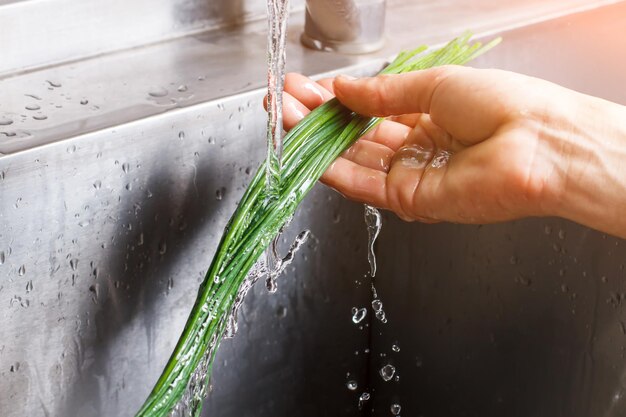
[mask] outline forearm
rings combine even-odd
[[[555,214],[604,232],[626,238],[626,107],[588,96],[579,95],[576,105],[576,111],[568,119],[569,126],[560,149],[562,155],[560,171],[562,179],[560,192],[556,193]]]

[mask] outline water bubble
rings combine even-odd
[[[43,114],[40,114],[32,116],[34,120],[42,121],[47,119],[47,116]]]
[[[391,405],[390,410],[392,415],[397,416],[400,414],[401,410],[401,405],[397,403],[395,403]]]
[[[28,104],[30,105],[26,105],[25,108],[26,110],[33,111],[40,110],[41,107],[39,105],[35,104]]]
[[[395,373],[396,369],[393,365],[388,364],[384,366],[379,370],[379,373],[382,379],[386,382],[390,381],[393,377]]]
[[[122,164],[122,169],[124,173],[129,173],[130,169],[130,164],[126,162]]]
[[[0,126],[7,126],[13,124],[13,120],[8,118],[2,117],[0,117]]]
[[[93,187],[97,190],[101,188],[102,184],[103,183],[99,180],[97,180],[93,183]]]
[[[367,312],[367,308],[361,308],[353,307],[352,310],[352,319],[353,323],[357,324],[361,322],[366,316]]]
[[[392,346],[392,351],[397,353],[400,352],[400,348],[398,344],[399,343],[394,343]]]
[[[157,98],[166,96],[169,93],[167,89],[164,88],[159,86],[154,86],[156,87],[151,87],[148,92],[149,96]]]
[[[33,285],[32,280],[29,280],[26,285],[26,293],[28,293],[32,291],[33,289]]]
[[[353,380],[349,380],[348,382],[347,380],[346,387],[351,391],[355,391],[358,387],[357,381]]]
[[[21,265],[18,270],[18,275],[20,276],[24,276],[26,272],[26,270],[25,265]]]

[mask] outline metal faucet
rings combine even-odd
[[[306,0],[306,14],[304,31],[301,36],[301,40],[304,45],[317,50],[329,50],[351,54],[360,54],[372,52],[382,48],[384,41],[385,8],[386,0]]]

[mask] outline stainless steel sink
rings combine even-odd
[[[264,21],[251,22],[205,33],[192,23],[186,36],[163,39],[139,47],[88,57],[57,56],[67,62],[9,73],[0,80],[0,117],[15,121],[0,130],[0,416],[132,416],[155,382],[177,339],[224,226],[263,155],[265,116],[261,107],[264,58]],[[375,281],[389,319],[387,325],[367,318],[362,329],[351,322],[351,308],[370,305],[363,208],[318,185],[300,208],[284,242],[305,227],[314,235],[279,283],[279,293],[269,296],[261,285],[251,292],[240,314],[240,331],[234,339],[222,342],[204,414],[223,417],[391,415],[390,404],[401,403],[403,416],[625,416],[624,383],[626,253],[625,242],[559,219],[533,219],[488,226],[406,224],[387,214],[378,246],[379,271]],[[333,72],[372,73],[396,51],[423,42],[438,44],[467,27],[488,38],[501,33],[505,42],[474,65],[518,70],[625,104],[626,3],[573,1],[473,2],[471,7],[451,0],[436,2],[389,2],[387,47],[368,56],[345,56],[305,50],[298,43],[303,13],[293,14],[288,56],[291,69],[317,76]],[[377,372],[386,362],[396,365],[399,381],[384,382]],[[356,406],[359,393],[369,391],[373,398],[361,412]],[[34,102],[42,108],[32,114],[23,107]],[[166,5],[175,11],[187,2],[176,0]],[[360,386],[353,392],[345,384],[353,378]],[[75,40],[88,50],[89,41]],[[416,18],[423,29],[416,33]]]

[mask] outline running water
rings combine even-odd
[[[368,259],[370,267],[370,274],[372,278],[375,276],[377,268],[374,247],[375,242],[379,235],[382,225],[382,217],[378,209],[368,205],[364,205],[364,216],[368,234]]]
[[[283,92],[285,76],[287,22],[289,11],[289,0],[268,0],[267,4],[268,14],[268,86],[267,103],[268,113],[267,136],[266,181],[266,190],[268,199],[276,198],[280,194],[280,189],[283,142],[282,114],[283,104]],[[277,290],[276,282],[277,274],[274,272],[281,268],[276,266],[280,261],[277,251],[277,246],[280,234],[273,241],[265,254],[267,269],[267,279],[266,283],[268,290],[273,293]]]

